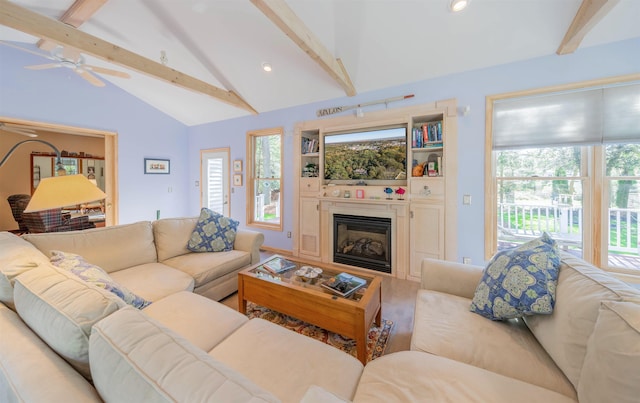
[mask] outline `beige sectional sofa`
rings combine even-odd
[[[192,402],[215,401],[258,402],[424,402],[585,402],[632,401],[640,395],[640,291],[569,255],[563,256],[554,314],[496,323],[468,311],[483,267],[424,259],[422,285],[417,297],[411,350],[388,354],[363,366],[357,359],[334,348],[261,319],[250,319],[214,300],[191,292],[196,280],[171,290],[165,282],[146,277],[158,263],[138,258],[130,245],[148,245],[149,237],[142,224],[131,224],[144,239],[126,238],[120,253],[90,255],[97,241],[94,232],[88,240],[65,238],[65,245],[103,263],[113,274],[141,266],[145,273],[118,277],[126,286],[147,296],[164,294],[142,310],[134,309],[110,292],[87,283],[72,274],[51,265],[42,251],[57,247],[41,237],[22,237],[0,232],[0,331],[0,402],[106,401],[111,402]],[[161,291],[151,289],[148,284],[135,288],[134,278],[157,285]],[[166,263],[178,255],[158,253],[159,260]],[[166,239],[168,251],[178,247]]]
[[[398,401],[505,402],[637,402],[640,395],[640,290],[567,253],[561,255],[561,264],[556,293],[556,305],[552,315],[540,315],[505,321],[492,321],[469,311],[476,287],[482,275],[483,267],[429,259],[424,260],[422,266],[422,283],[416,301],[414,324],[410,351],[384,356],[367,365],[354,400]]]
[[[246,267],[259,261],[260,257],[259,249],[264,240],[264,235],[258,232],[240,229],[237,232],[233,251],[214,253],[195,253],[187,250],[187,244],[198,219],[194,218],[170,218],[149,222],[145,221],[136,223],[82,231],[60,233],[30,234],[22,235],[24,239],[37,247],[45,256],[49,256],[53,249],[82,255],[86,260],[103,268],[116,281],[147,300],[153,301],[182,290],[192,291],[218,301],[237,290],[237,272]]]
[[[214,254],[204,253],[192,258],[176,259],[184,250],[173,244],[168,238],[172,228],[178,228],[177,235],[183,233],[181,224],[192,219],[178,219],[184,222],[139,223],[81,232],[18,237],[6,232],[0,234],[0,344],[0,402],[110,401],[115,402],[269,401],[298,402],[310,391],[325,398],[352,399],[363,368],[359,360],[335,348],[261,319],[251,319],[214,300],[192,292],[197,281],[189,275],[187,279],[169,270],[200,274],[203,267],[213,267],[212,262],[192,260],[209,255],[223,267],[221,277],[229,276],[229,258]],[[141,310],[133,308],[111,292],[88,283],[71,273],[52,265],[44,252],[59,250],[80,254],[92,263],[99,262],[120,284],[154,302]],[[165,230],[165,247],[161,262],[155,261],[148,249],[157,242],[149,234],[153,227]],[[238,232],[235,248],[250,245],[262,243],[262,236]],[[234,250],[220,255],[249,256],[247,263],[251,263],[252,253]],[[111,253],[94,249],[99,246],[110,246]],[[200,283],[204,289],[211,290],[207,285],[212,279]],[[134,248],[144,248],[138,256]]]

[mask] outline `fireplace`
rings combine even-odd
[[[333,262],[340,263],[370,269],[386,273],[391,273],[391,219],[387,218],[337,214],[333,214]]]

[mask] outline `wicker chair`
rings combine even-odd
[[[24,210],[28,204],[32,196],[25,194],[15,194],[8,196],[7,200],[11,208],[12,213],[14,220],[18,223],[19,229],[17,232],[23,233],[28,231],[27,227],[23,220],[22,215]]]
[[[81,216],[72,218],[67,214],[63,215],[61,208],[27,213],[23,213],[22,217],[30,233],[63,232],[67,231],[82,230],[91,228],[95,228],[95,224],[90,222],[89,221],[87,216]]]

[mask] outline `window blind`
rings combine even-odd
[[[636,82],[587,88],[578,90],[551,93],[525,97],[504,99],[495,101],[493,107],[493,150],[546,146],[561,146],[640,142],[640,82]]]
[[[223,187],[224,183],[223,176],[224,171],[223,166],[223,158],[209,158],[207,161],[207,199],[208,203],[207,207],[213,211],[224,214],[224,191]]]

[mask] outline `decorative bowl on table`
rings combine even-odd
[[[303,266],[294,273],[301,281],[306,282],[318,278],[322,272],[322,269],[315,267],[307,266]]]

